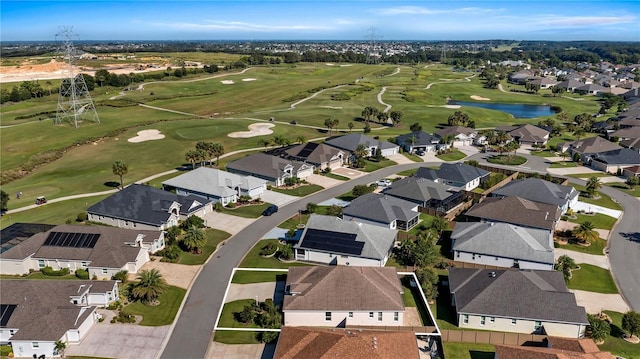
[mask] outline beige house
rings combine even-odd
[[[292,267],[288,270],[283,308],[285,326],[304,326],[343,327],[347,325],[376,326],[402,326],[404,321],[404,314],[405,310],[402,297],[402,287],[395,268],[387,267],[354,267],[332,266],[319,266],[317,267]]]
[[[37,233],[13,247],[0,254],[0,274],[13,275],[27,274],[32,270],[37,271],[47,267],[57,270],[68,268],[71,273],[78,269],[86,269],[92,277],[99,279],[110,279],[113,275],[122,270],[126,270],[130,273],[137,273],[140,268],[150,260],[149,254],[165,248],[164,232],[149,230],[132,230],[101,226],[59,225],[45,232]]]
[[[521,270],[494,270],[459,268],[449,268],[449,288],[451,303],[457,314],[459,328],[476,329],[529,334],[545,334],[553,336],[573,338],[582,338],[589,324],[584,307],[578,306],[574,294],[568,291],[562,273],[555,271]]]

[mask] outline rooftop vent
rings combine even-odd
[[[491,271],[490,273],[489,271],[489,277],[494,278],[496,277],[496,273],[495,271]]]

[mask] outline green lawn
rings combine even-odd
[[[550,164],[548,168],[570,168],[579,166],[574,162],[568,161],[557,161],[559,162],[554,162]]]
[[[217,330],[214,337],[214,341],[227,344],[259,344],[260,342],[257,338],[257,332],[249,331],[221,331]]]
[[[71,274],[64,276],[48,276],[39,271],[35,271],[25,276],[19,275],[0,275],[0,279],[34,279],[41,280],[39,279],[50,280],[71,280],[78,279],[73,272]]]
[[[252,205],[242,206],[234,208],[222,207],[222,213],[233,215],[245,218],[259,218],[264,210],[272,204],[266,202],[258,205]]]
[[[607,244],[606,240],[600,238],[596,241],[585,247],[578,244],[574,241],[570,240],[568,244],[564,245],[558,245],[558,248],[560,248],[574,251],[584,253],[595,255],[604,255],[603,251]]]
[[[417,174],[418,169],[416,168],[417,169],[413,169],[402,171],[397,173],[397,175],[404,176],[413,176],[416,172]]]
[[[366,166],[365,164],[365,168],[359,170],[361,170],[365,172],[372,172],[382,168],[388,167],[396,164],[396,162],[386,159],[384,159],[378,162],[377,162],[369,160],[365,160]]]
[[[423,325],[433,325],[432,321],[424,304],[418,289],[416,288],[412,288],[407,285],[410,277],[406,276],[408,277],[403,278],[403,296],[402,294],[404,305],[408,307],[416,307],[420,316]]]
[[[602,193],[598,193],[599,198],[592,198],[587,195],[585,187],[580,185],[572,185],[576,190],[580,192],[580,196],[579,201],[600,206],[612,209],[618,210],[622,210],[622,206],[618,203],[613,201],[608,195]]]
[[[241,271],[237,270],[233,278],[232,279],[232,283],[239,284],[245,284],[256,283],[269,282],[286,281],[286,271],[281,271],[277,272],[271,271]]]
[[[487,158],[487,162],[494,164],[509,165],[521,165],[527,162],[526,158],[521,156],[505,155],[497,155]]]
[[[181,264],[192,265],[197,265],[204,264],[209,257],[216,249],[219,243],[232,236],[230,234],[221,230],[213,229],[206,229],[204,232],[206,238],[206,242],[205,247],[201,248],[202,252],[200,254],[196,254],[187,252],[182,252],[177,263]]]
[[[321,175],[334,179],[344,181],[350,180],[350,178],[333,173],[326,173]]]
[[[138,324],[146,326],[158,326],[169,325],[173,322],[187,290],[174,286],[168,286],[166,291],[158,297],[160,304],[156,306],[151,306],[143,304],[140,302],[134,302],[126,306],[124,309],[127,313],[144,316],[143,317],[142,321]]]
[[[452,149],[452,151],[451,152],[439,155],[436,155],[436,157],[444,161],[450,162],[451,161],[458,161],[468,156],[464,153],[456,149]]]
[[[635,188],[634,189],[630,189],[626,184],[618,183],[608,183],[604,185],[606,185],[617,189],[625,192],[635,197],[640,197],[640,186],[635,186]]]
[[[446,358],[463,359],[493,359],[495,355],[495,349],[493,345],[489,344],[466,343],[448,342],[444,342],[443,347]]]
[[[617,288],[609,271],[599,267],[583,263],[579,263],[580,268],[572,271],[572,277],[567,286],[571,289],[589,291],[607,294],[614,294],[618,293]]]
[[[541,151],[531,151],[530,154],[533,155],[540,157],[546,157],[544,158],[551,157],[555,157],[558,155],[553,151],[548,150],[545,150]]]
[[[610,174],[604,173],[579,173],[575,174],[570,174],[562,175],[567,177],[578,178],[587,179],[591,177],[604,178],[602,177],[609,178],[615,178],[615,176],[611,176]]]
[[[294,266],[304,266],[308,264],[298,262],[288,263],[282,262],[274,257],[266,258],[262,257],[259,253],[263,247],[270,243],[274,243],[280,246],[277,239],[265,239],[257,242],[245,256],[239,267],[246,268],[268,268],[285,269]]]
[[[414,162],[424,162],[424,161],[421,157],[410,153],[404,152],[402,152],[402,156],[403,155],[409,159]]]
[[[271,189],[272,191],[281,193],[293,196],[303,197],[305,196],[324,189],[324,187],[318,185],[312,184],[304,184],[300,186],[295,188],[282,188],[272,187]]]
[[[588,221],[592,223],[596,229],[597,228],[611,230],[611,229],[617,220],[616,218],[610,217],[600,213],[597,213],[593,215],[580,214],[576,214],[577,219],[569,219],[568,221],[575,223],[580,223]]]
[[[218,323],[218,327],[235,328],[260,328],[257,324],[253,323],[249,323],[245,324],[235,320],[234,313],[241,312],[246,305],[250,305],[255,303],[256,299],[242,299],[234,301],[225,303]]]
[[[621,337],[623,333],[621,324],[623,313],[611,311],[604,311],[612,320],[610,336],[605,341],[602,345],[599,346],[601,351],[608,351],[615,355],[621,356],[628,359],[636,359],[640,358],[640,345],[626,342]]]

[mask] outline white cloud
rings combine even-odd
[[[494,13],[504,11],[504,9],[495,9],[474,7],[470,7],[451,9],[435,9],[417,6],[398,6],[400,7],[382,8],[371,10],[379,15],[428,15],[451,14],[479,14]]]

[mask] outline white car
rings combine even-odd
[[[383,179],[376,182],[377,186],[382,187],[387,187],[391,185],[393,183],[389,180],[387,179]]]

